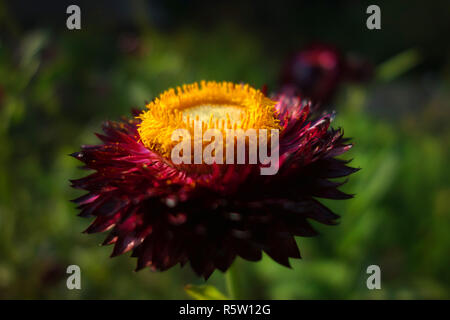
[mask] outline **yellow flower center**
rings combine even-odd
[[[203,81],[199,84],[195,83],[165,91],[157,98],[146,106],[148,110],[142,112],[138,117],[142,120],[138,127],[140,138],[144,145],[151,150],[155,151],[169,159],[172,149],[177,143],[172,140],[172,133],[178,129],[187,129],[193,137],[195,123],[201,122],[203,132],[209,129],[219,129],[225,137],[225,129],[240,129],[244,130],[251,129],[280,129],[279,122],[275,114],[274,106],[276,102],[268,98],[260,91],[246,84],[236,84],[229,82],[209,82]]]

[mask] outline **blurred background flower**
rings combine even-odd
[[[282,70],[280,91],[289,94],[296,94],[312,100],[324,107],[331,102],[341,83],[349,81],[354,82],[364,82],[371,79],[373,72],[373,66],[367,61],[356,55],[344,55],[339,50],[332,46],[324,44],[314,44],[293,54],[286,62]]]
[[[295,1],[281,5],[271,2],[250,3],[199,1],[81,1],[82,29],[74,32],[66,29],[66,9],[73,1],[41,1],[37,7],[24,0],[0,1],[0,298],[129,298],[146,299],[187,298],[182,289],[186,283],[203,284],[189,269],[174,268],[164,273],[132,272],[134,261],[125,256],[109,259],[107,250],[93,245],[102,242],[104,235],[88,237],[79,232],[87,227],[88,221],[76,217],[76,209],[67,201],[82,194],[70,189],[66,180],[83,175],[76,160],[67,156],[80,145],[98,142],[91,132],[98,131],[104,119],[115,120],[128,113],[131,107],[143,108],[145,102],[167,88],[204,79],[251,83],[257,89],[267,83],[270,92],[278,90],[284,65],[291,54],[308,48],[310,44],[321,43],[338,49],[341,56],[357,55],[375,67],[370,82],[341,81],[323,108],[338,113],[333,126],[342,126],[355,143],[347,156],[354,159],[353,166],[365,168],[352,176],[342,190],[359,196],[347,201],[326,203],[342,217],[338,228],[314,225],[322,233],[319,238],[299,240],[303,259],[292,263],[292,270],[279,266],[266,256],[257,265],[236,260],[247,285],[241,290],[244,297],[286,299],[365,298],[369,299],[450,298],[450,212],[449,125],[450,48],[444,32],[450,28],[448,1],[391,1],[382,3],[382,30],[370,31],[365,27],[366,9],[370,1]],[[68,290],[59,270],[70,264],[79,264],[82,274],[82,290]],[[380,265],[382,275],[382,290],[368,290],[366,268],[372,264]],[[223,290],[223,275],[216,271],[207,282]]]

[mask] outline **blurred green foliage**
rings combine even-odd
[[[196,286],[188,285],[184,288],[187,294],[197,300],[227,300],[227,297],[219,291],[213,286],[207,285],[200,285]]]
[[[69,180],[85,174],[68,154],[78,150],[81,144],[97,143],[94,132],[99,132],[101,121],[127,115],[132,107],[141,108],[158,93],[170,87],[203,79],[214,80],[244,81],[258,87],[268,83],[270,89],[275,86],[281,61],[265,51],[261,43],[249,35],[225,26],[210,34],[188,29],[164,34],[149,30],[138,36],[123,33],[119,37],[66,31],[57,34],[44,30],[31,31],[13,47],[0,43],[0,298],[34,298],[75,299],[85,298],[160,299],[189,298],[183,289],[186,284],[205,285],[204,281],[196,277],[190,269],[177,267],[163,273],[154,273],[148,270],[133,272],[136,261],[124,255],[110,260],[111,248],[98,247],[105,235],[82,235],[90,220],[77,217],[74,205],[68,201],[82,194],[69,188]],[[449,69],[433,90],[432,98],[423,107],[396,118],[376,117],[367,107],[377,82],[364,86],[348,86],[342,89],[334,107],[338,111],[334,125],[345,128],[346,135],[353,138],[355,146],[344,158],[354,158],[352,165],[363,169],[351,177],[344,190],[357,195],[354,199],[342,202],[327,201],[328,205],[342,216],[340,225],[333,227],[317,225],[322,234],[318,237],[297,239],[304,259],[292,262],[293,269],[283,268],[265,256],[261,262],[251,263],[238,259],[234,268],[239,271],[242,298],[294,299],[371,299],[450,298],[450,209],[449,128],[444,118],[449,116]],[[398,56],[380,69],[381,80],[388,85],[419,58],[411,51],[405,56]],[[71,264],[80,265],[82,272],[82,290],[67,290],[65,269]],[[368,290],[366,268],[372,264],[380,265],[382,273],[382,290]],[[216,271],[207,283],[225,292],[224,275]],[[201,294],[220,296],[212,287],[190,287],[192,296]]]

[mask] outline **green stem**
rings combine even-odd
[[[238,299],[239,297],[239,275],[236,266],[236,262],[233,263],[235,264],[231,266],[228,270],[225,275],[226,285],[228,296],[231,300]]]

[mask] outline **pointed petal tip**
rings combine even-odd
[[[76,151],[78,152],[74,152],[70,154],[67,155],[73,157],[77,159],[81,159],[83,156],[83,152],[81,151]]]
[[[199,275],[204,278],[205,282],[206,281],[209,279],[213,272],[212,272],[208,274]]]

